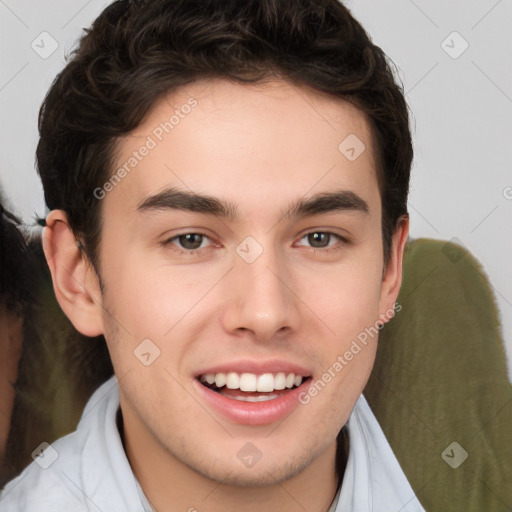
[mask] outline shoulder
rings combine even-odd
[[[76,431],[61,438],[51,444],[43,443],[33,452],[34,461],[17,477],[6,485],[0,495],[0,511],[5,512],[32,511],[43,512],[86,511],[99,499],[108,503],[111,499],[113,482],[108,479],[108,471],[102,463],[102,458],[117,460],[124,455],[115,425],[115,415],[118,405],[117,387],[115,379],[110,379],[96,391],[87,403]],[[98,494],[100,486],[104,489],[103,493],[107,497]]]
[[[52,446],[48,445],[38,458],[33,462],[17,477],[6,485],[0,495],[0,509],[4,512],[33,511],[44,512],[77,511],[88,510],[84,497],[74,480],[78,477],[72,470],[73,466],[77,468],[79,461],[79,454],[74,450],[72,434],[60,440]]]
[[[349,454],[340,495],[340,506],[338,510],[371,510],[375,512],[385,512],[391,510],[399,510],[403,512],[425,512],[416,496],[372,411],[362,394],[358,400],[347,424],[349,441]]]

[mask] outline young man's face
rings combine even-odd
[[[114,172],[133,158],[126,174],[101,201],[103,225],[99,254],[99,272],[104,291],[94,290],[98,322],[106,338],[119,384],[127,451],[135,467],[143,460],[164,461],[226,484],[267,485],[282,481],[318,464],[333,466],[337,434],[348,418],[369,377],[376,351],[376,338],[353,344],[359,335],[392,310],[401,279],[401,254],[408,229],[405,221],[395,235],[390,263],[383,275],[381,205],[369,126],[361,112],[348,103],[279,81],[254,87],[219,80],[193,83],[159,101],[132,135],[120,140]],[[244,389],[271,389],[293,384],[291,374],[303,378],[300,387],[261,393],[222,388],[220,394],[201,383],[202,377],[236,387],[240,376]],[[171,193],[206,196],[215,202],[209,213],[207,202],[183,198]],[[329,195],[310,209],[307,204],[323,195]],[[316,393],[310,387],[320,380]]]

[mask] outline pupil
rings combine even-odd
[[[329,241],[329,234],[320,232],[316,232],[318,233],[312,233],[308,235],[308,241],[312,247],[326,247]]]
[[[200,247],[202,242],[203,235],[195,233],[188,234],[179,236],[179,241],[182,246],[186,249],[196,249]]]

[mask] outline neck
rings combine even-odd
[[[156,512],[169,512],[177,510],[200,512],[206,509],[210,512],[229,512],[233,511],[259,512],[262,508],[284,512],[302,512],[306,510],[313,512],[327,512],[338,490],[338,484],[342,481],[348,453],[346,439],[342,431],[339,436],[338,441],[329,446],[310,464],[306,468],[284,481],[276,481],[272,484],[248,487],[229,484],[225,482],[213,480],[199,473],[176,458],[162,447],[154,438],[142,432],[127,433],[123,427],[121,414],[119,414],[119,428],[126,453],[133,471],[144,493]]]

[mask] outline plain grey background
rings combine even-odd
[[[415,155],[410,200],[411,236],[448,240],[455,238],[470,250],[483,265],[494,289],[501,314],[510,373],[512,377],[512,26],[512,0],[372,0],[346,0],[346,4],[378,44],[398,66],[413,116]],[[34,154],[37,141],[37,113],[41,102],[54,77],[64,66],[65,58],[81,33],[108,3],[103,0],[0,0],[0,108],[2,116],[0,126],[0,187],[14,209],[27,223],[46,214],[41,186],[34,167]]]

